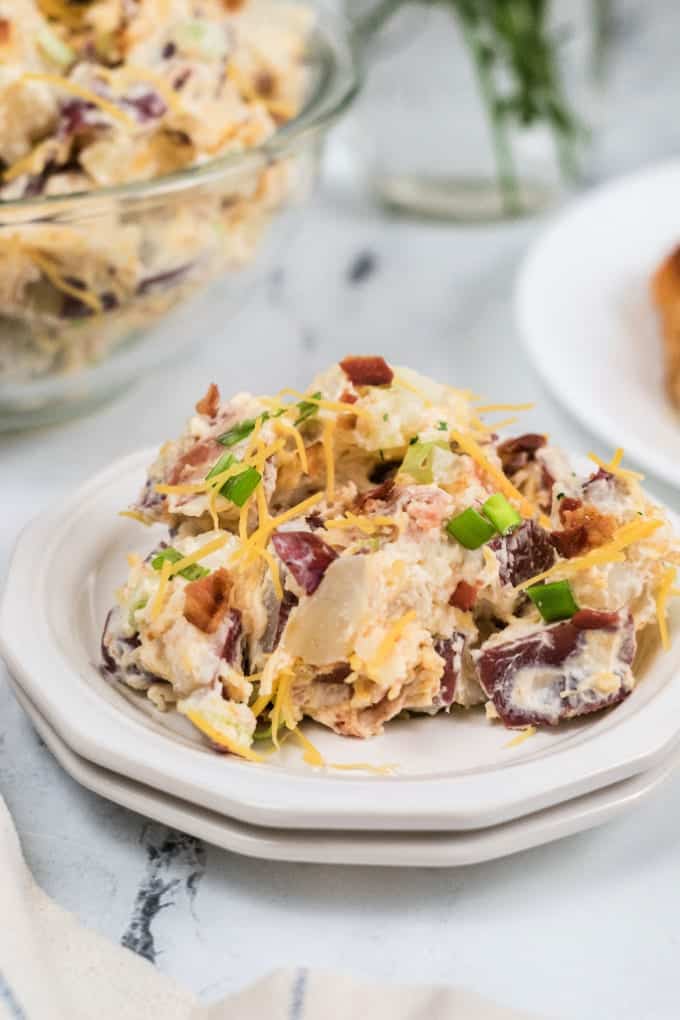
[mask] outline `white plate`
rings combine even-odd
[[[680,684],[669,682],[679,666],[680,641],[669,655],[653,656],[634,694],[612,712],[536,735],[517,747],[509,748],[510,734],[477,711],[392,723],[384,736],[368,742],[351,741],[314,726],[309,731],[328,761],[398,763],[397,775],[381,776],[316,771],[303,764],[291,740],[279,758],[257,766],[211,751],[187,722],[173,713],[159,714],[147,700],[102,678],[97,668],[102,624],[114,590],[126,575],[125,554],[133,548],[145,553],[159,537],[115,513],[137,494],[152,452],[145,451],[113,464],[53,511],[30,524],[20,538],[10,567],[0,613],[0,649],[14,677],[57,733],[76,753],[92,762],[181,799],[251,824],[291,828],[393,830],[463,830],[495,825],[619,781],[657,765],[680,738]]]
[[[659,787],[680,764],[680,750],[675,750],[656,767],[632,778],[518,820],[482,830],[455,833],[433,832],[408,833],[320,832],[311,830],[271,829],[244,824],[182,801],[106,770],[76,755],[51,728],[19,687],[13,684],[16,696],[38,732],[65,771],[86,788],[114,802],[164,824],[236,853],[271,860],[326,864],[426,867],[458,867],[496,859],[596,827],[633,807]]]
[[[667,401],[663,388],[663,362],[658,325],[650,299],[649,278],[663,257],[680,241],[680,161],[674,160],[610,183],[570,206],[543,234],[529,251],[517,279],[515,312],[520,335],[543,381],[585,427],[598,434],[614,448],[622,445],[629,456],[663,479],[680,486],[680,418]]]

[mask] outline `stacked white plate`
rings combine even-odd
[[[214,753],[181,717],[156,712],[147,700],[107,680],[99,671],[101,629],[114,591],[125,575],[125,554],[133,550],[146,555],[160,536],[116,515],[139,492],[152,452],[145,451],[112,465],[52,512],[29,524],[16,546],[0,611],[0,648],[21,703],[59,762],[78,782],[116,802],[236,852],[272,859],[334,863],[433,866],[461,865],[498,857],[600,824],[652,792],[673,769],[680,754],[680,684],[672,681],[680,663],[680,642],[665,656],[650,649],[639,666],[640,682],[631,696],[613,711],[517,743],[503,727],[489,724],[481,711],[391,722],[384,736],[368,742],[348,741],[313,725],[307,730],[328,762],[394,767],[390,774],[309,768],[290,743],[260,766]]]

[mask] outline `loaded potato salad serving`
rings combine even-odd
[[[176,184],[169,191],[133,188],[217,161],[246,155],[262,146],[303,108],[307,93],[306,44],[312,25],[309,7],[266,0],[0,0],[0,381],[13,383],[79,369],[100,359],[115,344],[151,324],[200,285],[251,262],[273,214],[305,189],[309,173],[298,159],[260,156],[202,182]]]
[[[592,455],[592,471],[579,475],[543,434],[523,434],[501,439],[485,415],[508,408],[483,406],[473,395],[386,363],[382,357],[348,357],[315,380],[304,394],[287,389],[272,397],[241,393],[226,401],[212,384],[180,438],[162,446],[137,503],[126,513],[145,524],[162,524],[168,531],[148,557],[129,556],[129,575],[106,622],[102,644],[104,669],[163,708],[187,716],[216,748],[259,760],[268,743],[295,737],[312,764],[324,763],[303,729],[308,718],[346,737],[370,738],[398,717],[447,712],[454,728],[465,710],[484,710],[491,724],[531,731],[611,707],[626,698],[637,684],[633,666],[639,634],[656,625],[667,646],[666,602],[672,596],[680,546],[663,512],[640,488],[640,476],[622,467],[620,450],[608,464]]]

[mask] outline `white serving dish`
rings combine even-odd
[[[90,763],[73,752],[49,725],[18,686],[13,685],[17,698],[48,747],[67,773],[84,787],[112,801],[161,823],[190,834],[222,848],[242,855],[274,861],[345,865],[368,865],[396,867],[460,867],[500,858],[596,827],[631,809],[655,791],[675,770],[680,760],[680,750],[676,749],[657,766],[636,776],[556,806],[498,826],[464,832],[373,833],[278,829],[248,825],[185,802]]]
[[[508,747],[512,734],[487,722],[481,711],[392,723],[384,736],[368,742],[346,740],[315,726],[308,730],[328,761],[398,763],[398,773],[388,776],[325,772],[305,766],[291,741],[279,758],[257,766],[211,751],[196,732],[176,714],[159,714],[145,699],[102,678],[98,669],[100,632],[114,590],[126,574],[125,553],[133,549],[146,553],[159,536],[118,515],[140,488],[153,452],[144,451],[115,463],[51,511],[29,524],[20,538],[11,563],[0,609],[0,649],[14,678],[59,737],[83,759],[183,800],[246,823],[279,828],[391,830],[471,830],[502,823],[621,781],[661,764],[680,737],[680,684],[670,682],[679,667],[680,643],[667,655],[652,656],[634,693],[612,712],[565,726],[554,732],[540,732],[517,747]]]
[[[667,481],[680,486],[680,417],[666,398],[663,385],[663,361],[659,327],[650,296],[650,277],[660,262],[680,240],[680,160],[675,159],[605,184],[572,204],[558,216],[532,246],[519,271],[515,294],[515,320],[528,354],[547,387],[584,426],[608,442],[612,449],[622,445],[629,457]]]

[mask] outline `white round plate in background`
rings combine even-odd
[[[667,401],[663,386],[663,362],[659,328],[650,297],[650,277],[661,260],[680,240],[680,160],[673,160],[613,181],[573,204],[553,222],[530,250],[520,270],[516,284],[515,309],[517,325],[528,354],[548,388],[586,428],[599,435],[612,449],[622,445],[628,457],[670,483],[680,486],[680,418]]]

